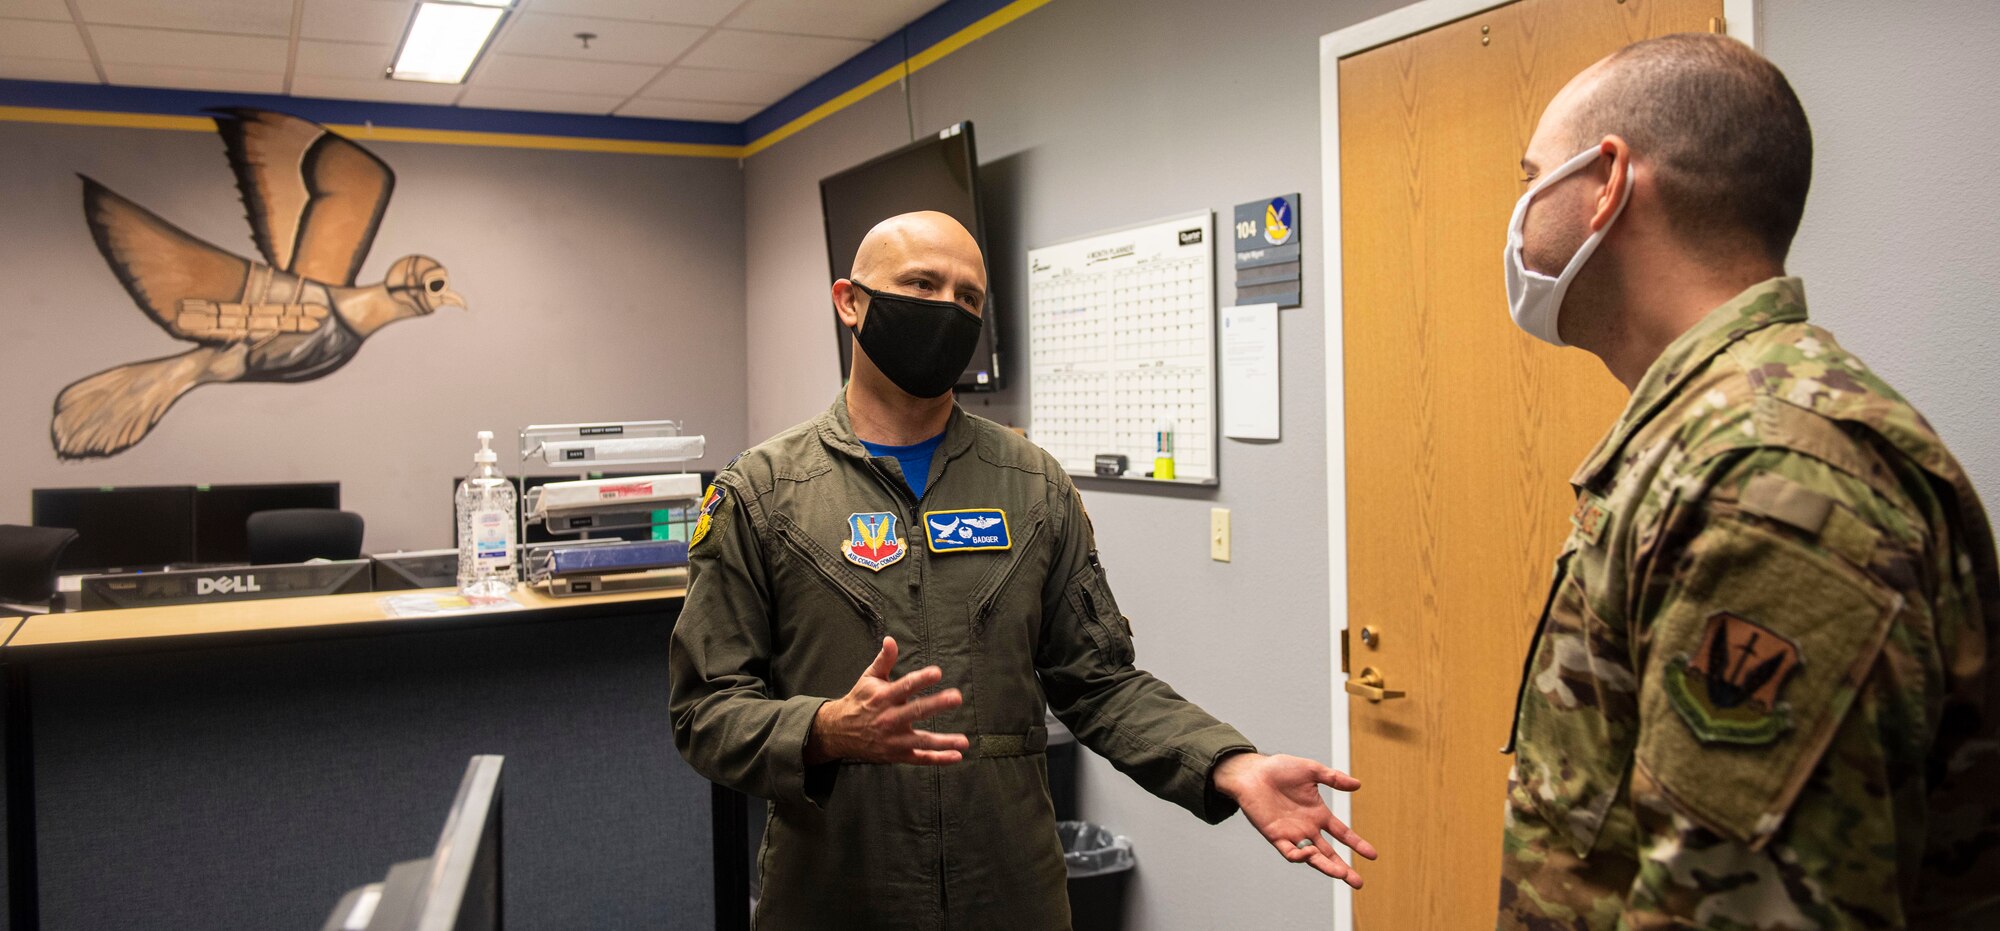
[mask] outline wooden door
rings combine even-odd
[[[1345,58],[1338,63],[1344,309],[1350,680],[1368,666],[1401,698],[1350,701],[1351,766],[1368,787],[1353,798],[1353,825],[1381,849],[1381,860],[1364,868],[1367,886],[1353,897],[1358,931],[1490,930],[1496,910],[1507,758],[1498,752],[1508,735],[1520,671],[1574,500],[1566,480],[1621,411],[1626,394],[1593,356],[1536,343],[1512,326],[1506,304],[1500,254],[1511,209],[1524,188],[1518,163],[1541,110],[1568,79],[1603,55],[1646,36],[1710,29],[1722,0],[1522,0]]]

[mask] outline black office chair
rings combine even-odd
[[[63,552],[79,535],[76,530],[64,528],[10,525],[0,525],[0,600],[18,603],[37,603],[49,601],[53,595],[57,566]]]
[[[340,510],[300,508],[253,512],[246,521],[247,547],[250,562],[260,565],[303,562],[315,558],[338,560],[356,559],[360,556],[364,527],[363,518],[357,514]]]

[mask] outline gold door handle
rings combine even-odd
[[[1384,680],[1380,672],[1373,667],[1364,667],[1359,674],[1345,682],[1345,689],[1349,694],[1364,698],[1372,703],[1378,703],[1385,700],[1405,697],[1407,693],[1402,690],[1384,688]]]

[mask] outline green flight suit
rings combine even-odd
[[[1579,503],[1519,693],[1498,925],[1501,929],[1727,929],[1731,931],[1965,927],[2000,897],[2000,686],[1992,653],[2000,626],[2000,583],[1988,519],[1964,473],[1926,421],[1882,380],[1807,320],[1801,283],[1780,277],[1750,288],[1678,338],[1646,372],[1621,419],[1573,478]]]
[[[1236,811],[1210,784],[1211,769],[1225,753],[1253,748],[1242,736],[1134,665],[1132,634],[1107,585],[1077,490],[1053,458],[1018,434],[954,407],[922,500],[914,499],[894,458],[871,458],[853,432],[843,397],[823,414],[741,455],[715,479],[691,548],[691,585],[671,642],[671,705],[676,742],[689,764],[712,781],[773,801],[759,860],[763,881],[758,928],[1053,929],[1069,927],[1064,867],[1047,786],[1045,705],[1089,747],[1150,791],[1214,823]],[[973,748],[962,763],[943,767],[803,762],[817,708],[851,689],[886,634],[902,647],[895,676],[935,663],[964,697],[963,707],[918,725],[928,730],[969,735]],[[1007,546],[964,547],[932,533],[975,512],[1002,513]]]

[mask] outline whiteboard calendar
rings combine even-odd
[[[1122,453],[1126,458],[1125,478],[1152,479],[1162,430],[1172,431],[1173,482],[1215,484],[1217,431],[1212,216],[1207,211],[1029,251],[1030,436],[1073,474],[1093,475],[1098,455]]]

